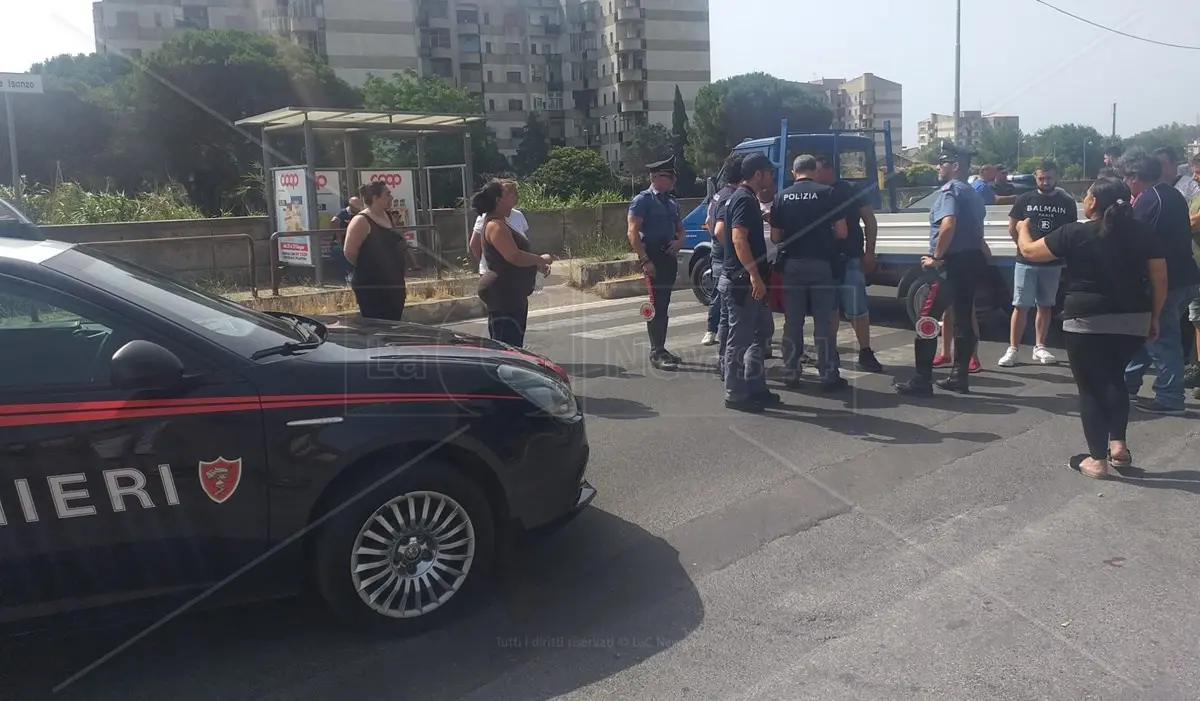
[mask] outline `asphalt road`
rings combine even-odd
[[[853,390],[840,395],[783,391],[787,407],[755,417],[725,411],[709,348],[699,347],[704,312],[686,292],[678,294],[670,347],[689,363],[671,376],[649,368],[637,299],[533,315],[527,344],[570,370],[589,417],[596,505],[557,536],[518,552],[492,595],[468,616],[424,638],[401,641],[368,640],[343,630],[311,602],[296,600],[178,619],[53,698],[300,701],[350,698],[526,701],[541,699],[1073,699],[1200,698],[1200,530],[1194,526],[1200,475],[1191,462],[1199,441],[1194,417],[1135,417],[1130,439],[1142,475],[1105,482],[1090,481],[1066,469],[1067,458],[1083,449],[1073,386],[1065,366],[997,369],[1005,322],[985,326],[984,373],[974,376],[974,396],[902,401],[889,390],[893,374],[908,377],[912,342],[899,305],[877,297],[876,351],[889,371],[883,375],[852,374]],[[0,699],[31,699],[121,641],[116,634],[8,652],[0,663]],[[481,323],[454,325],[466,332],[483,332]]]

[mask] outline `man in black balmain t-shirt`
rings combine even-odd
[[[1013,309],[1010,324],[1010,346],[998,362],[1001,367],[1011,367],[1017,365],[1020,341],[1025,331],[1028,311],[1036,306],[1035,345],[1032,355],[1033,362],[1052,365],[1057,360],[1045,346],[1064,266],[1060,260],[1047,263],[1033,263],[1025,260],[1018,251],[1014,268],[1014,284]],[[1034,171],[1038,189],[1019,195],[1009,214],[1009,235],[1017,242],[1017,228],[1021,221],[1030,220],[1031,237],[1036,241],[1067,224],[1079,220],[1075,199],[1057,187],[1060,170],[1054,161],[1047,159]]]

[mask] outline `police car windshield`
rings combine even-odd
[[[264,348],[308,340],[308,334],[282,319],[258,312],[220,297],[205,293],[144,268],[98,251],[72,248],[46,261],[45,266],[121,298],[126,301],[163,317],[215,343],[247,357]]]

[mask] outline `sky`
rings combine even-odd
[[[1066,121],[1090,124],[1106,135],[1111,131],[1113,101],[1117,102],[1117,133],[1126,136],[1172,121],[1200,123],[1200,50],[1165,48],[1121,37],[1060,14],[1032,0],[963,0],[961,108],[1018,115],[1025,132]],[[951,114],[954,100],[954,0],[857,0],[850,2],[799,0],[710,0],[711,66],[713,80],[760,70],[788,80],[807,81],[819,78],[852,78],[866,72],[903,84],[903,142],[915,144],[916,122],[934,112]],[[61,53],[84,53],[94,51],[91,0],[5,0],[5,26],[25,29],[8,33],[0,44],[0,72],[23,72],[33,63]],[[1162,42],[1200,47],[1200,2],[1189,0],[1047,0],[1058,7],[1103,25]]]

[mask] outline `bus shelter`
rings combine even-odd
[[[331,242],[329,219],[340,209],[344,196],[352,196],[361,184],[382,179],[394,193],[394,215],[410,246],[430,252],[440,248],[435,239],[421,246],[421,232],[433,232],[429,173],[433,170],[454,169],[460,170],[464,202],[470,202],[473,179],[471,127],[486,121],[483,116],[303,107],[286,107],[236,121],[234,126],[260,130],[263,150],[262,171],[271,231],[273,289],[278,287],[276,271],[280,266],[312,268],[319,285],[324,282],[324,263],[330,252],[323,249],[323,241]],[[363,134],[415,138],[417,162],[414,167],[361,168],[354,163],[353,136]],[[463,164],[450,166],[426,164],[425,141],[430,135],[461,134],[463,145]],[[319,168],[316,163],[316,136],[318,132],[343,134],[343,168]],[[272,144],[272,137],[297,134],[303,137],[304,164],[280,163]],[[464,236],[469,236],[471,223],[468,209],[464,207]]]

